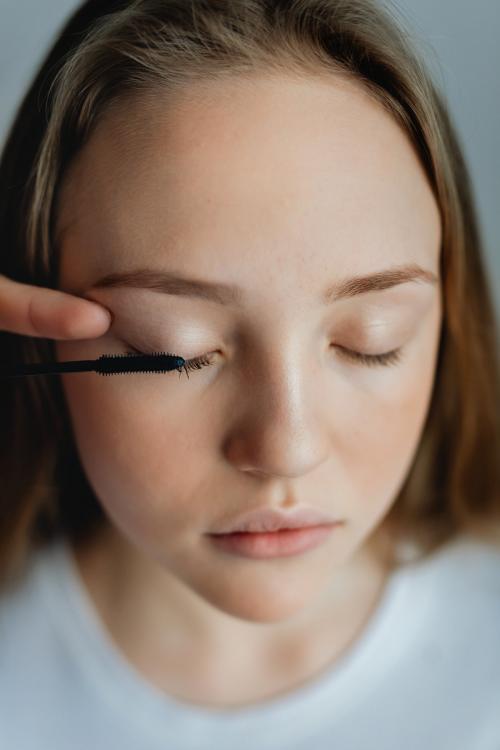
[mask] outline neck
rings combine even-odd
[[[216,609],[156,562],[146,558],[114,529],[110,527],[97,534],[89,544],[73,546],[74,559],[82,581],[99,616],[119,650],[151,682],[167,692],[187,701],[216,707],[242,705],[283,693],[314,677],[327,666],[331,666],[361,635],[378,605],[390,571],[378,559],[374,561],[371,548],[365,547],[343,568],[335,571],[331,586],[311,608],[284,622],[262,624],[240,620]]]

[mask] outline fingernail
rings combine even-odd
[[[106,308],[97,304],[91,303],[95,311],[95,316],[99,322],[105,323],[109,326],[113,320],[113,316],[111,312]]]

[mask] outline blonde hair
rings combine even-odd
[[[71,17],[46,58],[21,105],[12,126],[0,161],[0,273],[22,282],[58,289],[57,203],[63,179],[71,163],[106,112],[129,97],[169,96],[188,91],[190,83],[264,75],[342,77],[358,83],[396,119],[406,132],[422,164],[440,210],[442,225],[441,270],[443,302],[443,321],[433,393],[423,433],[411,468],[381,527],[393,551],[400,540],[416,543],[424,556],[464,530],[498,545],[500,537],[499,463],[500,445],[498,334],[491,290],[485,271],[482,246],[470,177],[443,95],[437,89],[398,18],[373,0],[142,0],[114,2],[90,0]],[[89,538],[106,519],[81,466],[59,377],[5,381],[0,396],[2,493],[0,535],[0,582],[20,570],[30,551],[63,534],[77,541]],[[3,357],[11,362],[55,360],[53,341],[0,333]]]

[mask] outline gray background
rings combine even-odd
[[[485,259],[495,297],[497,316],[500,320],[500,126],[500,43],[500,0],[388,0],[397,9],[399,18],[407,25],[441,89],[445,92],[470,168],[485,245]],[[80,0],[0,0],[0,149],[4,141],[6,132],[21,97],[51,41],[66,18],[80,4]]]

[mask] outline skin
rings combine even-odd
[[[243,706],[291,691],[334,664],[361,636],[382,598],[389,574],[371,545],[412,464],[426,418],[433,385],[442,316],[440,284],[408,283],[323,306],[319,295],[333,281],[414,262],[439,275],[441,228],[438,208],[412,146],[397,122],[356,84],[347,81],[273,77],[198,85],[173,106],[157,97],[146,105],[131,102],[108,113],[69,171],[61,196],[58,227],[61,233],[60,289],[102,303],[114,316],[110,329],[100,338],[56,342],[59,360],[89,358],[136,349],[173,352],[188,358],[216,352],[212,365],[187,376],[135,374],[104,378],[88,373],[61,375],[82,464],[111,524],[90,545],[73,549],[80,574],[101,617],[122,653],[154,684],[188,702],[219,707]],[[253,560],[218,551],[205,536],[244,511],[265,506],[290,511],[298,505],[318,508],[345,522],[323,544],[306,553],[279,559]],[[135,289],[91,289],[103,274],[144,266],[240,285],[248,296],[242,309]],[[398,365],[371,367],[343,358],[336,345],[375,355],[403,346],[403,360]]]
[[[58,339],[80,339],[84,337],[101,336],[109,327],[113,315],[103,307],[93,302],[55,290],[17,282],[0,274],[0,330],[25,336]]]

